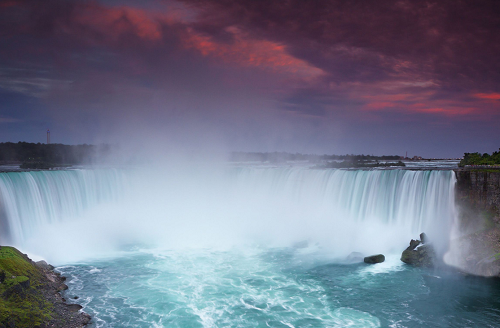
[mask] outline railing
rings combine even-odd
[[[465,165],[464,168],[469,169],[500,169],[500,165]]]

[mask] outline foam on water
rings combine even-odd
[[[117,321],[125,312],[134,311],[140,315],[133,319],[129,315],[130,324],[123,326],[148,325],[158,325],[178,327],[245,327],[265,325],[271,327],[283,326],[296,327],[380,327],[380,321],[375,317],[365,312],[347,307],[336,307],[329,303],[327,290],[317,281],[309,277],[298,279],[292,268],[288,268],[292,254],[285,250],[247,249],[243,251],[236,250],[228,252],[196,251],[179,253],[166,250],[159,255],[147,252],[131,254],[128,261],[117,261],[133,271],[125,277],[115,277],[117,268],[104,262],[103,267],[96,271],[96,267],[74,266],[58,268],[62,272],[90,278],[104,285],[99,287],[107,290],[95,299],[84,298],[83,304],[96,315],[96,327],[107,327],[109,322]],[[73,293],[87,293],[88,286],[84,286],[79,278],[68,281]],[[138,269],[145,270],[136,276]],[[138,262],[143,262],[138,267],[134,267]]]
[[[179,252],[175,250],[145,249],[132,251],[112,260],[96,261],[58,268],[64,274],[69,276],[67,298],[71,300],[73,294],[81,297],[77,300],[94,318],[93,327],[337,327],[411,327],[422,326],[435,327],[466,326],[474,323],[478,326],[494,327],[499,318],[500,296],[498,283],[490,285],[459,276],[455,277],[436,278],[422,270],[395,263],[390,256],[387,264],[371,265],[361,263],[348,265],[319,262],[314,265],[302,265],[298,249],[288,248],[246,247],[227,251],[195,250]]]

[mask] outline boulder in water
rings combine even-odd
[[[82,305],[76,304],[68,304],[67,307],[70,312],[77,312],[84,307],[80,306]]]
[[[435,251],[432,245],[428,243],[428,239],[425,233],[421,233],[420,236],[421,240],[411,240],[408,248],[403,251],[401,257],[401,261],[408,264],[419,267],[433,267],[436,260],[436,256]]]
[[[377,254],[379,255],[375,255],[369,256],[364,258],[364,262],[370,264],[372,264],[381,263],[385,261],[385,256],[382,254]]]

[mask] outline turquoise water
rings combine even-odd
[[[305,167],[177,167],[135,170],[116,170],[112,169],[0,173],[0,240],[9,242],[36,259],[44,258],[69,278],[66,298],[81,305],[93,318],[92,327],[500,327],[500,287],[498,282],[462,276],[453,272],[427,271],[406,266],[398,258],[411,240],[424,230],[441,257],[446,253],[456,224],[457,211],[454,198],[455,176],[452,170],[316,170]],[[385,263],[370,266],[363,263],[347,264],[343,261],[353,250],[367,255],[382,253],[388,258]]]
[[[318,258],[312,249],[276,248],[254,248],[226,251],[193,250],[189,251],[130,251],[116,258],[77,264],[57,268],[65,275],[70,276],[66,297],[80,296],[78,300],[71,300],[85,306],[84,310],[94,317],[91,327],[472,327],[498,327],[500,320],[500,282],[467,277],[455,273],[437,272],[414,268],[400,262],[397,255],[389,256],[385,263],[374,265],[361,263],[341,264]]]

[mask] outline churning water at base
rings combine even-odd
[[[93,318],[93,327],[431,327],[496,326],[499,321],[500,298],[497,283],[472,280],[455,275],[412,268],[400,263],[399,256],[410,240],[425,230],[442,255],[447,249],[450,228],[455,217],[454,194],[455,178],[452,171],[376,170],[316,170],[296,167],[240,168],[223,169],[141,170],[82,170],[51,172],[0,173],[0,238],[9,240],[24,251],[44,257],[69,277],[66,297],[79,296],[77,300]],[[385,253],[387,261],[378,265],[346,264],[342,261],[353,250],[368,254]]]
[[[247,248],[243,250],[219,251],[201,250],[188,252],[166,251],[132,251],[118,258],[90,262],[57,268],[64,274],[70,276],[67,297],[79,296],[78,302],[94,319],[91,327],[305,327],[496,327],[500,321],[500,284],[496,281],[477,280],[456,275],[431,272],[410,267],[400,262],[398,256],[389,256],[386,262],[378,265],[356,264],[335,264],[314,260],[314,250],[286,248],[273,249],[259,248]]]

